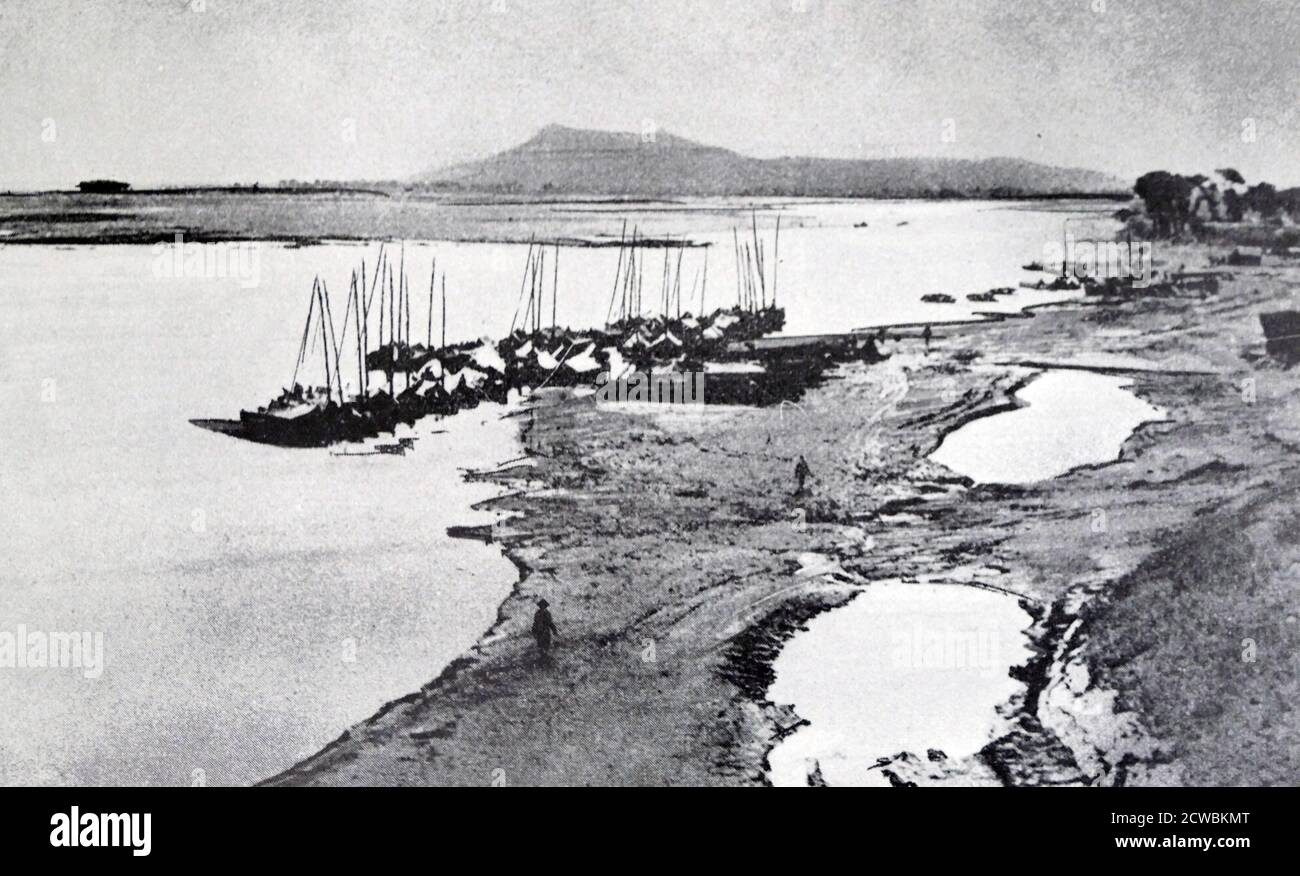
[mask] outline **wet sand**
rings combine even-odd
[[[767,784],[769,751],[805,718],[769,697],[775,658],[786,639],[812,617],[848,602],[867,581],[973,581],[1010,593],[1033,618],[1030,660],[1013,670],[1019,691],[999,707],[1007,729],[972,756],[931,758],[926,751],[900,753],[881,773],[894,784],[1293,784],[1300,776],[1292,696],[1299,631],[1290,571],[1300,559],[1295,493],[1300,490],[1300,397],[1294,374],[1265,359],[1257,312],[1289,306],[1296,269],[1239,269],[1214,298],[1150,300],[1109,307],[1078,301],[998,323],[943,327],[927,354],[918,341],[903,341],[886,364],[848,366],[796,404],[775,408],[637,414],[551,393],[521,422],[531,463],[489,476],[514,491],[491,507],[516,514],[490,531],[522,573],[487,637],[430,684],[354,727],[320,753],[270,781],[277,784]],[[1132,393],[1167,416],[1139,427],[1110,462],[1076,468],[1062,477],[1025,485],[975,485],[928,458],[946,434],[973,420],[1012,408],[1026,368],[1088,367],[1129,378]],[[552,660],[539,662],[528,633],[535,597],[549,599],[561,635]],[[815,472],[809,495],[793,496],[793,467],[801,453]],[[1205,264],[1205,250],[1166,251],[1170,263]],[[811,553],[830,559],[816,574],[801,574]]]

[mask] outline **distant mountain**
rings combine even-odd
[[[525,143],[482,160],[464,163],[422,174],[415,182],[435,188],[532,194],[548,193],[617,196],[690,196],[721,195],[873,197],[1005,197],[1044,195],[1131,193],[1129,184],[1095,171],[1050,166],[1013,158],[971,160],[938,158],[830,159],[789,157],[757,159],[662,132],[650,138],[638,134],[578,129],[550,124]]]

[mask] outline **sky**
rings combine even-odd
[[[274,182],[285,179],[398,179],[517,145],[546,124],[638,131],[649,127],[752,155],[1014,157],[1105,171],[1129,180],[1150,169],[1207,172],[1225,165],[1281,185],[1300,185],[1300,0],[600,0],[0,0],[0,189],[68,188],[85,178],[123,178],[136,185]]]

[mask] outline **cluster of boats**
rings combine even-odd
[[[261,409],[241,411],[239,422],[226,424],[217,431],[260,442],[293,447],[327,446],[342,441],[363,441],[431,415],[445,416],[489,402],[505,403],[511,391],[523,393],[546,386],[592,386],[602,374],[613,380],[626,373],[704,372],[709,362],[726,358],[730,345],[781,330],[785,312],[774,306],[761,310],[719,309],[702,318],[686,314],[679,318],[628,318],[603,330],[517,329],[499,342],[488,339],[436,347],[393,340],[365,355],[365,368],[374,387],[369,393],[341,398],[337,390],[295,384]],[[213,428],[211,420],[197,423]]]
[[[239,420],[194,420],[196,425],[248,440],[288,447],[316,447],[373,438],[430,415],[444,416],[488,402],[505,403],[512,392],[524,394],[543,387],[591,386],[629,374],[708,374],[715,390],[710,401],[762,401],[769,395],[758,384],[798,384],[792,377],[820,371],[825,356],[778,356],[772,371],[745,359],[736,346],[783,330],[785,313],[775,302],[775,266],[769,280],[764,269],[766,251],[754,227],[754,243],[741,246],[737,235],[737,304],[699,315],[683,311],[680,244],[675,273],[666,248],[658,315],[646,315],[642,307],[646,254],[653,244],[624,237],[610,307],[612,320],[602,329],[575,330],[554,324],[556,288],[550,288],[551,326],[543,326],[547,248],[530,246],[513,327],[503,339],[446,343],[446,274],[443,278],[442,343],[433,344],[437,263],[433,265],[429,291],[427,333],[423,343],[412,341],[410,291],[403,254],[396,269],[381,246],[377,271],[369,276],[364,262],[352,275],[340,332],[326,283],[314,282],[291,385],[264,406],[240,412]],[[297,377],[310,352],[321,349],[326,384],[305,386]],[[550,263],[558,286],[558,245]],[[370,343],[373,322],[378,322],[378,344]],[[701,305],[705,288],[698,285]]]

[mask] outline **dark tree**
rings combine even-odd
[[[1147,215],[1152,223],[1155,234],[1162,237],[1171,237],[1181,233],[1186,229],[1191,217],[1191,194],[1206,178],[1202,176],[1186,177],[1164,171],[1155,171],[1143,175],[1136,182],[1134,190],[1144,203]]]

